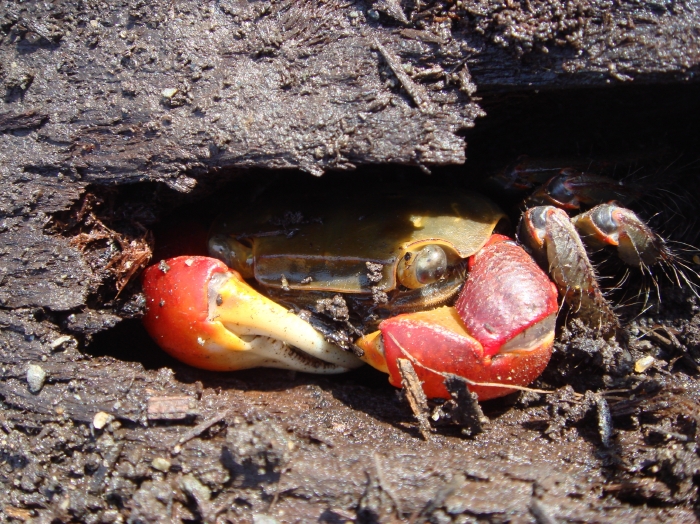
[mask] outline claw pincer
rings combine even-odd
[[[143,278],[143,288],[147,301],[143,323],[153,339],[173,357],[192,366],[211,370],[226,371],[260,367],[272,367],[319,373],[339,373],[357,367],[362,363],[355,356],[329,343],[303,319],[252,289],[239,275],[217,259],[199,256],[171,258],[146,269]]]
[[[389,373],[391,384],[400,387],[401,381],[396,360],[404,357],[412,362],[429,398],[450,398],[443,382],[445,373],[458,375],[473,383],[469,388],[482,400],[499,397],[513,392],[512,388],[496,386],[497,384],[526,386],[542,373],[551,355],[557,310],[557,289],[537,265],[516,243],[495,234],[489,243],[470,259],[470,273],[454,307],[444,307],[429,311],[396,316],[381,322],[379,331],[361,338],[357,343],[365,352],[364,359],[372,365]]]

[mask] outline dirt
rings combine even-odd
[[[363,370],[344,377],[320,378],[272,370],[222,374],[201,373],[176,364],[146,373],[138,364],[107,358],[93,358],[82,365],[80,378],[64,377],[54,361],[82,357],[69,348],[42,365],[51,377],[38,396],[29,394],[22,376],[5,379],[2,392],[6,407],[3,419],[3,477],[12,487],[4,507],[23,508],[47,521],[107,521],[128,515],[133,522],[166,520],[245,521],[267,515],[281,521],[383,521],[399,518],[433,522],[586,520],[591,521],[694,521],[692,506],[698,494],[694,481],[700,461],[696,453],[697,383],[680,370],[668,376],[653,371],[635,388],[604,388],[601,393],[610,406],[614,436],[605,446],[598,428],[600,408],[566,386],[552,395],[489,402],[483,407],[490,420],[485,432],[468,439],[449,429],[436,430],[424,441],[406,403],[379,373]],[[95,429],[97,411],[117,417],[101,429]],[[183,411],[181,397],[187,398],[193,408]],[[120,343],[147,345],[142,341],[124,340]],[[157,398],[161,409],[150,409]]]
[[[343,201],[335,182],[384,178],[397,184],[443,183],[474,187],[519,156],[612,159],[613,176],[644,183],[647,192],[637,208],[669,240],[698,245],[698,63],[700,11],[694,2],[426,2],[387,0],[371,2],[226,1],[210,4],[161,2],[3,3],[0,7],[0,430],[0,511],[8,522],[529,522],[592,521],[696,522],[698,492],[698,363],[700,347],[700,302],[688,287],[660,277],[660,302],[651,279],[636,279],[626,291],[611,291],[624,326],[615,338],[604,339],[562,313],[553,360],[535,387],[549,393],[523,393],[483,404],[482,432],[466,436],[455,426],[420,426],[403,396],[370,368],[328,378],[270,370],[217,374],[193,370],[166,358],[148,338],[137,321],[143,306],[137,275],[153,249],[155,262],[172,249],[199,252],[198,234],[228,202],[230,191],[253,197],[266,184],[288,184],[326,172],[317,182],[322,197]],[[517,209],[517,198],[493,194],[508,210]],[[652,289],[648,310],[638,290]],[[687,275],[699,269],[686,252]],[[671,244],[681,255],[687,245]]]

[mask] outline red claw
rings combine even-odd
[[[355,356],[327,342],[322,335],[294,313],[260,294],[246,283],[237,272],[231,270],[219,260],[198,256],[183,256],[166,260],[146,269],[143,278],[143,288],[147,303],[143,323],[152,338],[167,352],[179,360],[195,367],[212,370],[228,371],[259,367],[273,367],[318,373],[337,373],[347,371],[362,364]]]
[[[146,314],[143,319],[144,326],[155,341],[175,358],[192,366],[202,367],[201,362],[208,356],[208,351],[202,347],[201,340],[211,332],[213,327],[208,320],[208,282],[215,273],[224,273],[230,270],[219,260],[199,256],[187,257],[183,256],[162,261],[160,264],[151,266],[146,269],[143,276],[143,288],[146,299]]]
[[[366,352],[365,360],[390,373],[390,382],[399,388],[401,384],[396,358],[409,358],[423,384],[423,388],[429,398],[450,398],[439,373],[451,373],[483,385],[469,386],[482,401],[514,392],[512,388],[493,386],[493,383],[526,386],[541,374],[549,360],[553,343],[556,314],[558,310],[556,288],[534,261],[515,243],[501,236],[494,236],[488,244],[470,260],[470,274],[454,308],[446,307],[431,311],[402,315],[383,321],[380,325],[380,332],[364,337],[358,343]]]
[[[529,328],[541,322],[558,311],[558,293],[556,287],[530,256],[510,239],[501,235],[493,235],[487,245],[469,260],[470,269],[468,278],[455,306],[466,328],[483,346],[486,356],[492,356],[500,352],[506,343]]]

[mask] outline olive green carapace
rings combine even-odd
[[[370,293],[373,285],[388,291],[396,287],[396,264],[409,249],[415,250],[427,244],[437,244],[444,247],[451,262],[471,256],[485,244],[504,214],[495,204],[481,195],[456,189],[424,189],[418,194],[387,193],[363,197],[350,194],[335,202],[318,203],[309,194],[299,198],[288,196],[246,209],[237,209],[218,219],[212,229],[212,234],[222,234],[252,247],[255,280],[266,286],[351,293]],[[380,281],[369,280],[367,262],[382,264]]]

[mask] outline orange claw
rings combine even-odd
[[[183,256],[166,260],[145,270],[143,278],[143,288],[147,301],[147,310],[143,322],[150,335],[164,350],[179,360],[195,367],[212,370],[235,370],[256,367],[273,367],[318,373],[340,373],[362,364],[355,356],[329,343],[305,321],[283,307],[261,295],[242,280],[241,276],[216,259],[197,256]]]
[[[450,398],[440,373],[449,373],[461,376],[474,383],[470,388],[482,401],[514,392],[512,388],[494,386],[493,383],[526,386],[542,373],[551,355],[557,310],[557,290],[541,269],[520,247],[500,236],[494,236],[490,242],[470,260],[470,274],[454,308],[445,307],[430,311],[402,315],[385,320],[380,325],[380,331],[361,338],[357,343],[365,352],[364,361],[389,373],[392,385],[400,387],[401,383],[396,358],[411,359],[428,398]]]

